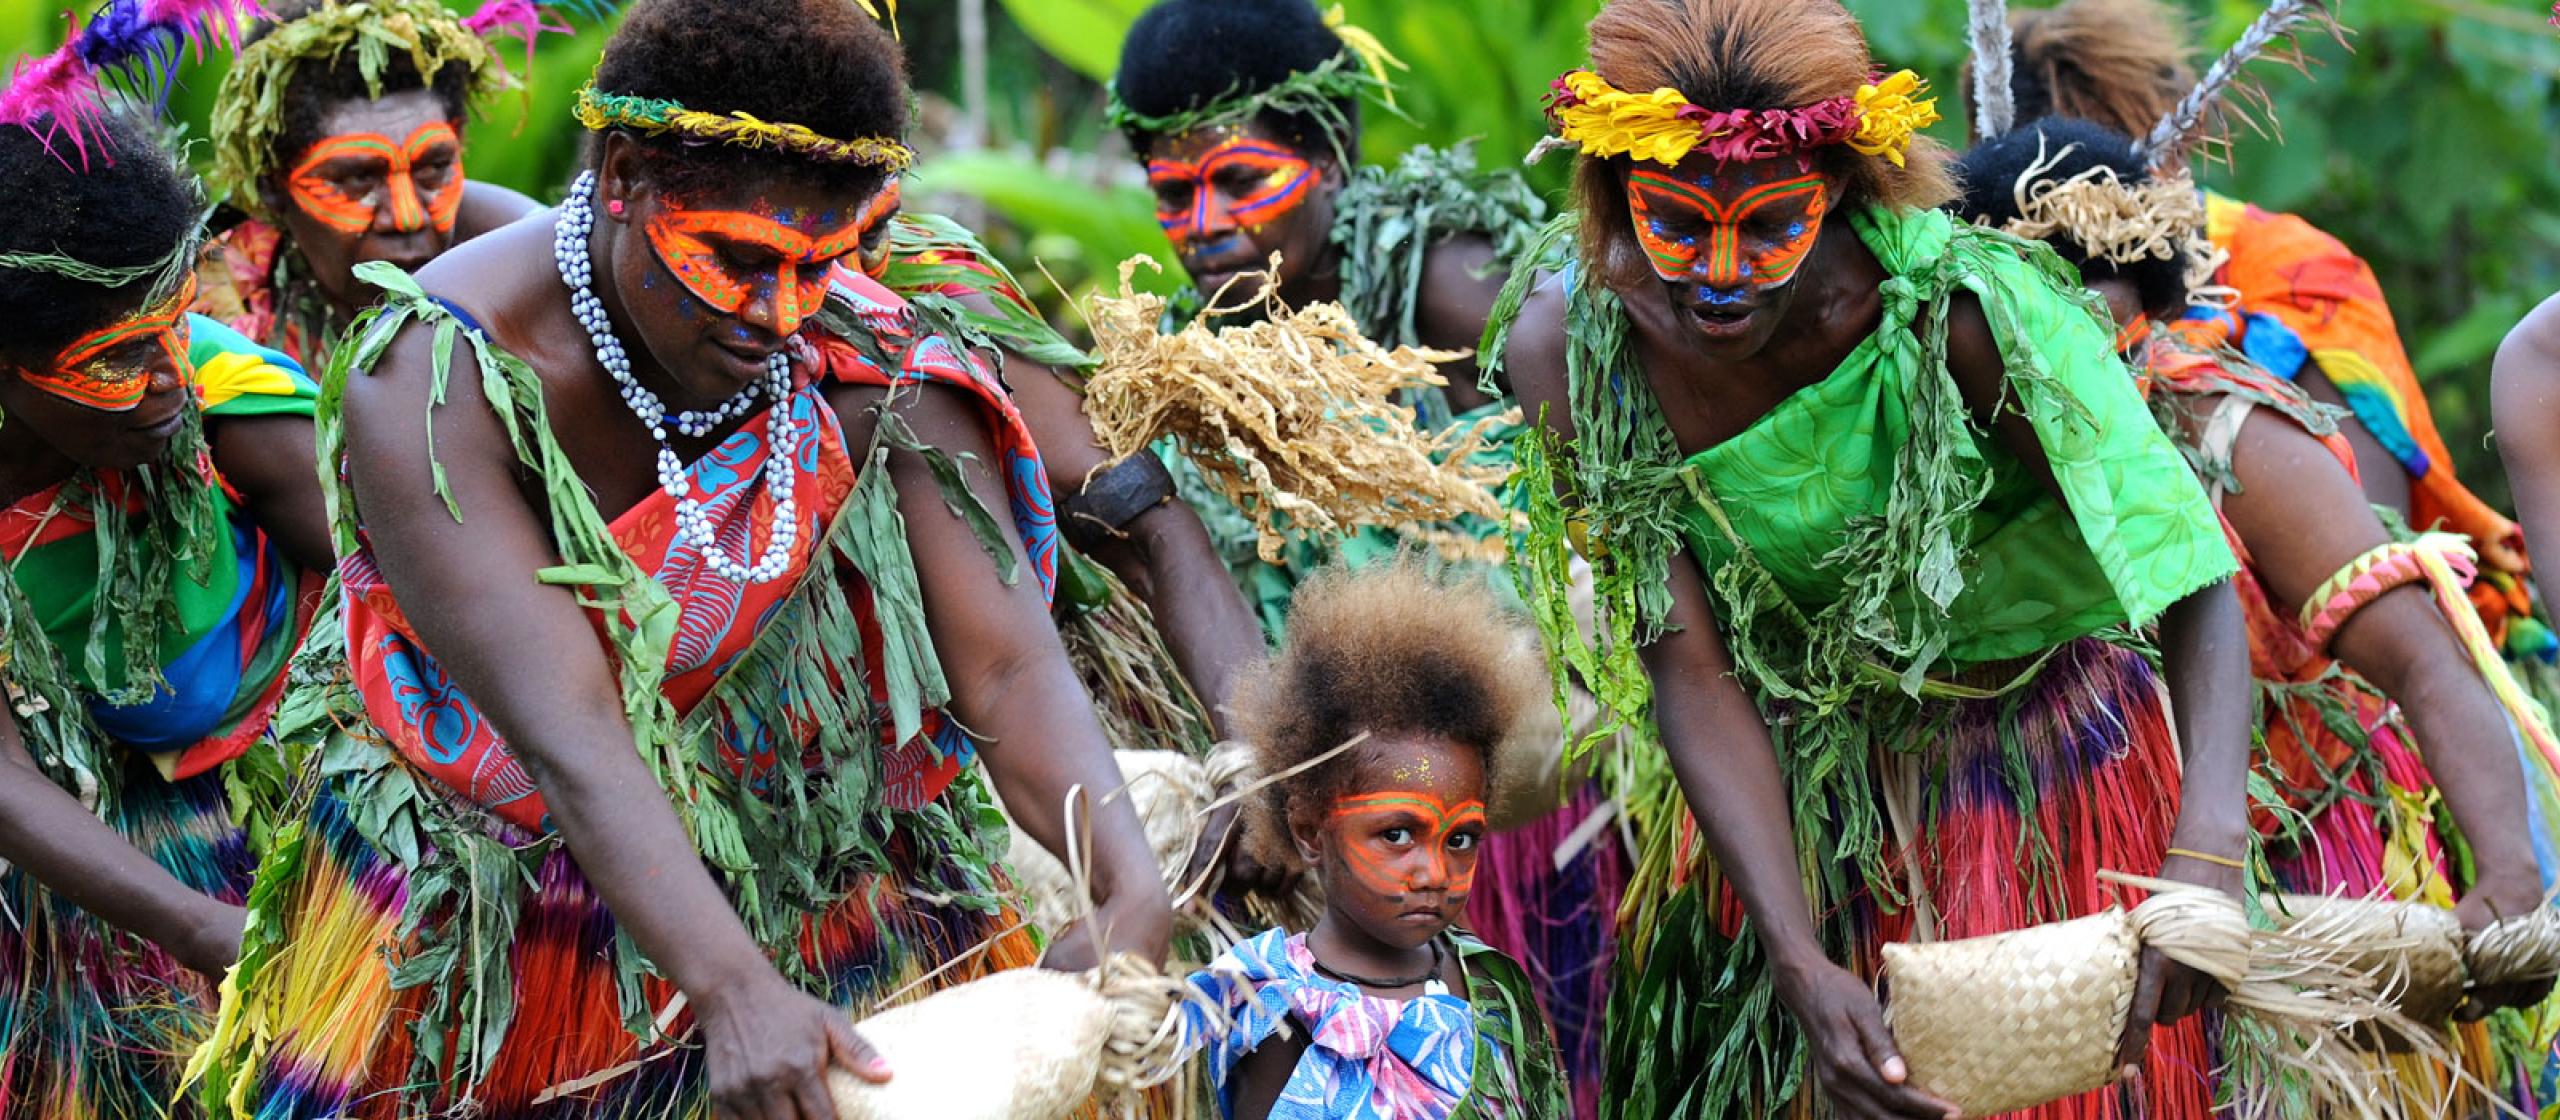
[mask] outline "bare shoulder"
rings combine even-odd
[[[1544,426],[1566,441],[1574,437],[1568,394],[1569,300],[1560,277],[1541,276],[1522,307],[1507,336],[1503,359],[1508,381],[1523,410],[1533,421],[1544,415]]]

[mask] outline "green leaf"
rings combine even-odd
[[[1073,250],[1084,274],[1111,276],[1119,262],[1133,256],[1151,257],[1166,266],[1161,273],[1138,272],[1137,286],[1163,294],[1178,290],[1187,282],[1154,215],[1153,199],[1143,188],[1132,185],[1103,186],[1064,177],[1021,157],[987,153],[938,159],[915,173],[916,184],[928,189],[952,192],[978,199],[1016,225],[1058,238],[1054,244]],[[1039,273],[1044,261],[1008,261],[1026,283]]]
[[[1019,27],[1046,50],[1082,74],[1097,81],[1106,81],[1117,70],[1121,44],[1129,29],[1149,5],[1149,0],[1003,0],[1003,7]]]

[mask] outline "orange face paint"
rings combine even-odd
[[[1359,886],[1381,895],[1402,896],[1425,890],[1443,890],[1455,901],[1470,892],[1476,868],[1476,849],[1486,827],[1485,809],[1480,799],[1452,803],[1422,791],[1384,791],[1343,797],[1329,815],[1328,821],[1337,831],[1344,863]]]
[[[1223,195],[1224,214],[1236,227],[1253,228],[1268,224],[1295,210],[1313,194],[1318,181],[1312,161],[1283,146],[1249,138],[1235,138],[1220,144],[1194,160],[1154,159],[1147,164],[1149,184],[1157,198],[1157,215],[1169,238],[1177,244],[1204,241],[1213,237],[1211,204]]]
[[[838,261],[864,248],[873,225],[884,226],[896,203],[893,197],[884,211],[877,196],[854,223],[818,239],[768,216],[742,211],[687,210],[671,205],[647,219],[643,230],[658,256],[690,293],[720,314],[736,315],[762,290],[773,300],[776,333],[788,336],[824,302],[830,270]]]
[[[2137,347],[2147,342],[2151,331],[2151,323],[2147,315],[2136,315],[2119,329],[2115,337],[2114,346],[2117,353],[2130,358],[2137,356]]]
[[[146,398],[154,355],[166,356],[182,378],[189,372],[186,309],[193,301],[196,285],[191,275],[181,289],[167,301],[78,338],[58,353],[49,370],[21,372],[24,379],[39,390],[83,406],[109,412],[132,411]]]
[[[891,259],[891,241],[888,224],[902,209],[901,179],[892,178],[864,209],[856,223],[863,233],[859,255],[860,270],[875,280],[882,277]]]
[[[1658,276],[1670,283],[1688,282],[1723,291],[1777,287],[1791,280],[1815,243],[1827,208],[1827,186],[1817,173],[1778,178],[1769,169],[1731,164],[1696,182],[1644,167],[1629,174],[1627,194],[1636,234]]]
[[[288,193],[298,207],[329,228],[352,235],[371,231],[387,208],[392,233],[414,233],[430,228],[449,234],[456,224],[466,182],[459,138],[449,122],[435,121],[421,126],[399,142],[376,132],[332,136],[313,145],[287,177]]]

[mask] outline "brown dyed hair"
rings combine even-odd
[[[2013,92],[2018,126],[2052,115],[2083,119],[2136,139],[2147,136],[2197,80],[2188,62],[2189,37],[2178,15],[2154,0],[2068,0],[2056,8],[2016,10],[2010,16],[2014,42]],[[1969,68],[1963,88],[1972,89]]]
[[[1316,758],[1366,732],[1375,744],[1416,735],[1442,738],[1483,753],[1488,791],[1494,788],[1498,750],[1535,705],[1549,702],[1549,677],[1527,623],[1505,608],[1481,577],[1453,578],[1408,555],[1364,569],[1324,568],[1294,592],[1280,652],[1245,675],[1236,687],[1231,709],[1262,773],[1279,774]],[[1258,859],[1277,867],[1297,863],[1285,840],[1287,824],[1316,820],[1350,785],[1367,744],[1272,784],[1246,836]]]
[[[1794,108],[1856,93],[1877,69],[1856,19],[1835,0],[1611,0],[1589,24],[1591,69],[1615,88],[1633,93],[1673,87],[1692,103],[1710,110]],[[1904,167],[1836,144],[1812,152],[1819,170],[1844,186],[1832,210],[1869,203],[1895,208],[1936,208],[1957,196],[1945,146],[1924,136],[1914,138]],[[1630,159],[1583,157],[1577,169],[1576,195],[1586,259],[1602,281],[1631,287],[1653,277],[1636,245],[1623,187]]]

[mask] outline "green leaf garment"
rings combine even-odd
[[[743,922],[790,980],[837,1004],[864,1008],[948,961],[935,987],[1030,961],[1035,948],[1013,920],[997,865],[1003,834],[956,726],[937,711],[947,699],[886,458],[893,446],[924,453],[953,512],[971,521],[1008,580],[1021,575],[995,519],[963,485],[958,462],[921,444],[884,408],[868,448],[850,448],[813,382],[786,405],[810,437],[799,468],[806,557],[781,583],[746,586],[734,627],[706,648],[697,608],[739,587],[679,573],[662,492],[608,521],[553,434],[539,375],[395,269],[364,269],[388,296],[332,355],[321,409],[323,462],[344,463],[340,410],[349,377],[372,368],[404,327],[431,333],[434,361],[431,416],[451,375],[477,376],[527,475],[543,484],[559,564],[539,578],[578,591],[613,662],[638,748]],[[708,1114],[701,1056],[673,988],[611,919],[546,821],[517,811],[539,792],[510,778],[511,756],[463,774],[440,768],[443,736],[471,728],[469,702],[414,668],[390,723],[373,684],[388,663],[353,644],[409,641],[390,606],[353,590],[374,583],[353,497],[335,471],[329,493],[348,593],[306,649],[280,731],[307,752],[308,804],[261,863],[240,963],[226,981],[221,1023],[189,1069],[210,1115],[391,1119],[430,1114],[699,1117]],[[990,381],[943,372],[958,353],[933,321],[866,281],[841,281],[804,336],[823,365],[816,379],[885,386],[931,381],[975,391],[994,424],[1011,412]],[[757,467],[764,422],[755,419],[689,468],[709,511],[735,492],[770,510]]]
[[[1865,208],[1841,216],[1886,271],[1878,326],[1836,369],[1724,443],[1683,455],[1636,360],[1624,305],[1572,258],[1574,216],[1551,223],[1497,308],[1484,349],[1498,361],[1521,307],[1542,276],[1566,290],[1568,398],[1578,442],[1561,448],[1537,431],[1517,444],[1531,526],[1513,554],[1559,680],[1586,684],[1625,728],[1652,742],[1652,689],[1637,648],[1664,636],[1673,556],[1699,564],[1740,681],[1770,720],[1809,896],[1827,955],[1872,977],[1881,941],[1991,933],[2099,910],[2098,868],[2157,869],[2176,806],[2177,762],[2155,673],[2123,640],[2179,599],[2235,571],[2211,508],[2114,356],[2102,312],[2051,250],[1928,213]],[[1805,1081],[1806,1042],[1773,997],[1763,953],[1699,845],[1662,751],[1634,749],[1621,781],[1642,849],[1624,915],[1626,941],[1609,1016],[1607,1114],[1647,1118],[1820,1110]],[[2006,402],[2029,420],[2066,502],[2054,501],[1973,418],[1947,365],[1948,310],[1967,292],[1979,302],[2007,371]],[[2156,1042],[2146,1085],[2152,1115],[2201,1115],[2212,1101],[2200,1031]],[[1597,633],[1583,635],[1567,604],[1576,550],[1597,572]],[[2141,1102],[2097,1101],[2095,1116]]]
[[[270,732],[289,657],[309,621],[319,581],[288,561],[214,469],[205,428],[229,418],[311,415],[316,389],[297,365],[209,320],[192,318],[185,336],[196,401],[160,462],[126,471],[82,471],[0,509],[0,692],[35,767],[194,891],[237,904],[246,896],[254,835],[282,797],[282,759]],[[162,1115],[177,1088],[180,1054],[211,1028],[212,990],[158,947],[119,930],[47,890],[22,870],[0,864],[0,1115],[84,1120]]]

